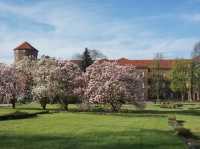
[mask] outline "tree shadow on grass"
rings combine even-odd
[[[40,111],[44,110],[40,107],[16,107],[17,108],[14,110],[19,110],[30,111],[28,110],[33,111]],[[59,108],[51,108],[53,107],[45,109],[50,111],[53,110],[51,111],[59,110]],[[0,107],[0,109],[11,110],[13,109],[10,107]]]
[[[183,110],[179,111],[179,110],[166,111],[152,110],[131,110],[128,112],[126,113],[141,114],[154,114],[152,115],[157,114],[178,114],[189,115],[196,116],[200,116],[200,110]]]
[[[131,113],[133,112],[129,113],[125,113],[121,112],[117,113],[111,112],[86,112],[86,113],[96,115],[103,115],[110,116],[108,115],[113,116],[128,117],[150,117],[154,118],[152,117],[156,118],[160,118],[167,117],[167,115],[158,114],[144,113]],[[85,114],[85,112],[79,112],[84,114]]]
[[[189,108],[189,110],[200,110],[200,105],[199,107]]]
[[[196,116],[200,116],[200,110],[181,110],[183,111],[177,110],[167,111],[151,110],[129,110],[123,111],[123,110],[119,112],[107,112],[109,111],[105,112],[104,111],[100,112],[102,111],[94,112],[88,112],[70,111],[68,112],[75,113],[84,113],[82,114],[87,113],[91,114],[106,115],[119,116],[130,117],[159,117],[157,118],[162,117],[166,117],[170,114],[178,114],[185,115]]]
[[[55,135],[57,133],[48,133],[48,135],[36,135],[24,134],[21,131],[21,135],[14,134],[10,132],[6,133],[7,132],[0,132],[0,145],[1,149],[22,149],[20,148],[29,149],[95,149],[152,149],[184,149],[185,147],[183,142],[169,131],[150,130],[146,129],[138,129],[127,131],[119,131],[116,127],[116,131],[96,131],[84,133],[78,133],[78,130],[72,134],[66,133],[59,134]]]
[[[3,115],[0,116],[0,121],[12,120],[23,119],[33,118],[37,117],[38,114],[49,114],[49,112],[47,111],[37,112],[33,113],[21,112],[17,111],[15,112]]]
[[[163,111],[157,110],[122,110],[118,113],[106,111],[102,110],[103,111],[89,111],[81,112],[77,109],[69,109],[69,112],[76,113],[86,113],[97,114],[110,115],[108,114],[130,117],[165,117],[169,114],[178,114],[187,115],[196,116],[200,116],[200,110],[198,109],[199,107],[195,109],[183,110],[170,110],[172,111],[167,110]],[[27,111],[44,111],[39,107],[17,107],[16,110]],[[61,112],[60,108],[56,107],[50,107],[52,108],[48,108],[47,110],[52,113],[56,113]],[[8,107],[1,107],[0,109],[10,110],[12,108]]]

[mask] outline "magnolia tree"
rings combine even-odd
[[[71,100],[74,99],[75,95],[74,91],[76,87],[76,83],[75,81],[77,77],[81,76],[81,71],[78,65],[68,61],[58,61],[58,63],[57,67],[53,70],[51,71],[50,78],[50,86],[52,87],[52,91],[51,94],[56,97],[58,102],[62,105],[65,110],[68,110],[68,105]]]
[[[35,60],[31,60],[27,58],[24,58],[24,59],[20,61],[15,64],[17,80],[17,85],[19,90],[18,91],[19,95],[18,100],[20,102],[27,103],[25,102],[30,102],[32,99],[32,93],[33,83],[33,71],[35,70],[35,66],[36,62]]]
[[[98,61],[89,67],[88,66],[86,73],[82,75],[84,76],[81,78],[77,78],[77,81],[80,86],[76,89],[76,93],[83,97],[83,101],[90,103],[103,103],[101,104],[107,103],[111,105],[113,111],[119,111],[123,103],[128,102],[132,103],[138,107],[142,107],[144,102],[143,90],[142,86],[143,82],[143,75],[135,70],[135,67],[131,66],[121,66],[116,63]]]
[[[36,100],[39,101],[43,108],[44,109],[46,108],[46,104],[50,102],[57,102],[63,105],[64,109],[67,110],[69,101],[74,95],[75,81],[74,81],[76,77],[81,75],[81,72],[78,66],[68,61],[61,61],[50,58],[43,58],[37,62],[36,67],[34,74],[34,79],[35,85],[32,92]]]
[[[44,111],[46,108],[47,103],[49,103],[49,95],[48,97],[49,90],[48,86],[40,84],[41,85],[37,85],[37,86],[33,88],[32,93],[34,95],[34,99],[40,103]]]
[[[51,58],[42,58],[36,62],[34,71],[33,72],[33,82],[34,80],[32,92],[33,98],[34,100],[39,102],[43,108],[44,109],[46,109],[46,104],[53,100],[52,96],[51,95],[52,88],[51,87],[50,77],[51,71],[55,70],[57,65],[57,61]]]
[[[11,103],[13,108],[15,108],[15,104],[17,100],[17,92],[18,94],[16,83],[17,85],[17,78],[15,72],[15,68],[11,66],[8,66],[4,64],[0,64],[0,97],[5,100],[9,103]]]

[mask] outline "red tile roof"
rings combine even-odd
[[[28,50],[32,50],[39,51],[37,49],[32,46],[32,45],[27,42],[23,42],[23,43],[14,49],[15,50],[24,50],[24,49]]]
[[[75,64],[79,64],[81,60],[71,60],[69,61]]]
[[[120,65],[132,65],[136,67],[138,69],[146,69],[152,67],[154,63],[154,60],[153,59],[149,60],[131,60],[124,58],[120,58],[122,59],[114,60],[102,59],[101,61],[117,62]],[[171,69],[174,64],[176,61],[177,60],[165,59],[164,60],[160,60],[160,65],[161,69]]]
[[[123,58],[122,59],[118,59],[117,62],[118,63],[121,65],[132,65],[137,66],[135,67],[139,69],[150,68],[152,65],[153,67],[154,61],[155,60],[130,60]],[[171,69],[176,60],[171,60],[163,59],[165,60],[160,60],[160,67],[163,69]]]

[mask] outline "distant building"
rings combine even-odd
[[[148,60],[130,60],[125,58],[121,58],[121,59],[114,60],[102,59],[102,61],[105,61],[116,62],[120,65],[130,65],[135,66],[137,71],[143,74],[143,78],[144,78],[142,86],[143,86],[144,91],[143,93],[144,99],[152,99],[156,97],[152,97],[151,92],[152,94],[151,85],[151,78],[150,78],[152,67],[155,61],[155,60],[152,59]],[[14,49],[15,63],[27,57],[31,59],[36,60],[38,55],[38,50],[36,49],[31,45],[27,42],[25,42],[21,44],[21,45]],[[165,75],[166,77],[166,78],[176,61],[175,59],[163,59],[159,61],[160,65],[160,69],[164,77]],[[200,96],[199,91],[194,91],[194,99],[200,99]],[[71,62],[78,64],[79,64],[80,60],[71,60]],[[196,57],[195,59],[196,61],[200,61],[200,57]],[[191,59],[188,59],[188,62],[191,62]],[[169,94],[173,94],[170,90]],[[173,99],[173,95],[166,95],[168,96],[172,96]],[[170,83],[171,82],[168,82],[168,87]],[[48,56],[44,56],[47,57],[48,59]],[[167,84],[162,84],[165,85]]]
[[[151,85],[151,71],[154,66],[155,60],[152,59],[148,60],[131,60],[124,58],[120,58],[122,59],[118,59],[117,62],[120,65],[130,65],[135,66],[137,71],[142,72],[144,77],[143,83],[144,93],[144,99],[150,100],[148,99],[152,99],[156,98],[152,96],[151,93],[152,92]],[[160,70],[164,76],[168,76],[167,75],[172,68],[176,61],[174,60],[167,59],[163,59],[159,61],[160,65]],[[163,82],[163,85],[165,85],[165,82]]]
[[[151,77],[150,79],[151,72],[151,68],[153,67],[155,60],[152,59],[148,60],[131,60],[124,58],[120,58],[122,59],[112,60],[107,60],[105,59],[101,61],[106,61],[115,62],[120,65],[129,65],[135,66],[136,70],[136,71],[140,72],[143,76],[143,85],[142,85],[144,90],[143,95],[144,93],[144,99],[149,100],[149,99],[153,99],[155,97],[152,97],[150,93],[152,92],[151,87]],[[176,61],[177,60],[162,59],[164,60],[160,60],[160,68],[162,72],[163,75],[167,75],[172,68],[172,67]]]
[[[26,57],[27,57],[33,60],[36,60],[38,55],[38,50],[31,45],[27,42],[25,42],[23,43],[14,49],[14,51],[15,63],[25,58]]]

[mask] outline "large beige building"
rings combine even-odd
[[[151,87],[150,76],[152,65],[153,65],[155,61],[153,59],[149,60],[131,60],[124,58],[120,58],[122,59],[114,60],[107,60],[110,61],[114,61],[118,63],[120,65],[131,65],[135,66],[137,71],[142,72],[142,73],[144,76],[144,81],[143,85],[144,91],[144,97],[145,99],[149,99],[154,98],[151,94],[152,92]],[[27,42],[24,42],[16,48],[14,50],[15,63],[21,60],[26,57],[30,58],[31,59],[37,59],[38,54],[38,50],[36,49],[31,45]],[[165,59],[164,59],[159,61],[159,67],[165,77],[166,74],[166,77],[168,73],[172,68],[172,67],[176,61],[177,60]],[[199,93],[194,93],[195,100],[197,98],[199,98]],[[72,62],[77,63],[77,60],[72,60]],[[168,97],[170,96],[174,96],[172,95],[168,95]],[[189,61],[191,61],[190,59]]]
[[[120,65],[131,65],[136,67],[136,70],[142,73],[144,77],[143,85],[142,85],[144,89],[144,99],[148,100],[154,98],[156,98],[151,95],[152,90],[151,87],[151,80],[150,75],[151,77],[151,71],[153,66],[155,62],[156,61],[152,59],[150,60],[131,60],[124,58],[120,58],[122,59],[114,60],[108,60],[110,61],[114,61],[118,63]],[[161,70],[163,75],[166,76],[167,76],[169,72],[172,68],[172,67],[175,62],[175,60],[165,59],[159,61],[160,65],[160,70]],[[173,96],[172,94],[171,96]]]

